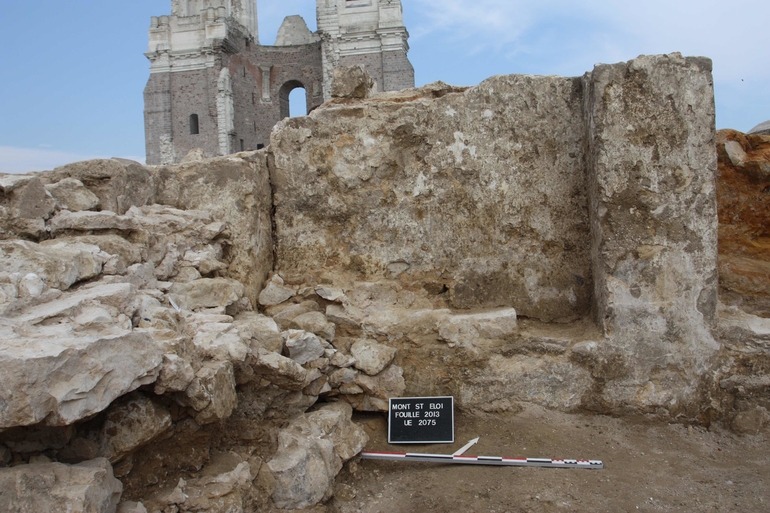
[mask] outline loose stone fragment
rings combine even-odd
[[[397,351],[396,349],[379,343],[375,341],[366,339],[358,339],[351,347],[351,353],[355,361],[354,366],[358,369],[363,371],[368,375],[373,376],[380,373],[385,367],[391,363]]]
[[[298,363],[277,353],[268,351],[259,347],[256,357],[256,362],[252,364],[255,372],[263,378],[280,387],[292,390],[300,390],[305,386],[308,371]]]
[[[281,509],[299,509],[311,507],[332,496],[334,479],[344,462],[359,453],[369,438],[362,428],[351,422],[352,409],[347,403],[332,403],[314,412],[300,416],[279,433],[278,442],[279,450],[268,465],[275,479],[275,489],[273,496],[274,505]]]
[[[272,278],[266,285],[259,296],[259,303],[264,306],[271,306],[279,304],[291,298],[296,294],[296,290],[294,288],[285,286],[282,278],[276,274]]]
[[[84,185],[80,180],[73,178],[66,178],[56,183],[45,186],[48,191],[59,204],[61,208],[73,212],[88,210],[95,210],[100,204],[99,198],[88,189]]]
[[[239,282],[225,278],[203,278],[191,282],[174,285],[171,290],[171,296],[180,307],[192,310],[204,308],[225,307],[237,302],[244,294],[244,286]]]
[[[170,392],[180,392],[186,389],[195,377],[195,373],[189,362],[175,354],[164,354],[162,366],[158,379],[155,384],[154,389],[155,393],[161,395]]]
[[[300,330],[289,330],[284,333],[285,346],[289,352],[290,358],[300,364],[305,364],[322,357],[324,354],[324,346],[317,336],[312,333]]]
[[[290,326],[295,329],[311,332],[329,341],[333,341],[335,333],[335,328],[334,324],[329,322],[324,314],[320,312],[312,311],[300,315],[291,320]]]

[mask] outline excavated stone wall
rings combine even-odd
[[[441,387],[420,377],[420,363],[405,367],[407,385],[414,392],[439,389],[464,396],[463,405],[506,399],[532,400],[563,409],[696,411],[707,371],[720,349],[710,331],[716,316],[717,283],[714,102],[710,60],[672,54],[601,66],[579,79],[520,76],[494,77],[473,88],[459,89],[440,84],[356,102],[342,99],[327,104],[308,117],[285,122],[273,133],[271,146],[276,228],[276,268],[289,282],[333,281],[355,283],[391,279],[394,287],[409,291],[432,307],[460,310],[509,307],[532,322],[568,324],[551,327],[550,338],[562,340],[543,355],[513,343],[494,349],[504,354],[490,358],[490,347],[475,351],[473,358],[458,352],[441,357],[457,366]],[[562,334],[573,323],[594,318],[599,330],[581,341]],[[357,323],[396,342],[404,335],[397,330],[368,328],[366,318]],[[435,340],[413,349],[446,352],[439,329]]]
[[[758,433],[770,423],[770,321],[767,317],[766,241],[768,137],[715,131],[710,61],[673,54],[599,66],[581,78],[499,76],[468,89],[441,85],[371,96],[371,80],[359,69],[340,69],[336,91],[350,91],[305,116],[278,124],[269,149],[203,161],[192,151],[183,164],[153,168],[118,159],[83,162],[32,175],[0,175],[0,483],[0,509],[115,511],[131,512],[266,511],[311,509],[329,499],[336,474],[366,444],[366,432],[351,421],[352,411],[385,412],[390,396],[453,395],[462,411],[513,412],[526,402],[566,411],[656,414],[668,420],[709,423],[720,419],[739,433]],[[57,485],[46,492],[30,484],[32,475]]]

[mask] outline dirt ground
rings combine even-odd
[[[715,427],[710,431],[700,427],[663,424],[643,418],[627,419],[558,413],[528,406],[521,413],[480,416],[458,415],[455,424],[456,442],[451,445],[388,445],[387,440],[387,418],[383,415],[366,415],[355,417],[371,437],[365,450],[411,452],[452,453],[479,435],[481,441],[465,454],[487,456],[599,459],[605,463],[604,470],[494,467],[359,460],[351,461],[338,476],[334,498],[327,508],[336,513],[469,512],[511,513],[528,512],[758,512],[770,511],[770,450],[767,433],[756,436],[738,436]]]

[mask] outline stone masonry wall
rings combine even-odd
[[[494,78],[465,91],[444,86],[410,93],[414,97],[401,105],[375,99],[364,104],[332,103],[311,117],[291,121],[273,135],[277,252],[277,268],[291,277],[333,267],[363,280],[392,276],[447,298],[456,309],[515,305],[521,314],[547,320],[573,320],[589,313],[591,289],[586,174],[583,158],[581,80],[513,75]]]
[[[289,283],[348,283],[354,295],[358,283],[390,281],[395,294],[414,294],[411,303],[470,312],[480,308],[511,307],[528,320],[581,325],[505,336],[501,346],[488,346],[440,331],[442,314],[361,313],[353,300],[338,317],[394,341],[409,339],[402,363],[409,393],[453,393],[467,406],[485,400],[533,400],[552,407],[613,411],[665,409],[675,414],[696,412],[713,381],[708,371],[719,358],[720,344],[712,334],[717,308],[714,107],[710,60],[672,55],[639,58],[628,63],[598,66],[583,78],[499,76],[465,90],[438,84],[358,101],[342,98],[326,104],[306,118],[288,120],[274,131],[271,143],[275,214],[276,268]],[[427,377],[421,369],[441,353],[441,363],[431,372],[444,386]],[[403,325],[417,321],[421,339]],[[445,347],[446,341],[464,346],[459,353]],[[400,298],[392,306],[380,305],[380,309],[402,308]],[[438,326],[438,339],[430,335],[432,322]],[[599,332],[584,329],[597,320]]]

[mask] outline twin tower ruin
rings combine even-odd
[[[401,0],[316,0],[318,32],[312,33],[300,16],[288,16],[281,25],[274,47],[259,44],[256,0],[171,0],[171,16],[153,17],[149,31],[149,49],[146,55],[151,62],[150,77],[144,92],[145,112],[146,162],[153,165],[179,162],[191,149],[202,148],[207,156],[224,155],[239,151],[258,149],[268,144],[272,127],[289,114],[289,93],[298,87],[306,91],[306,107],[308,112],[330,98],[332,73],[337,66],[363,65],[374,79],[377,91],[392,91],[414,86],[414,70],[408,59],[408,33],[403,23]]]

